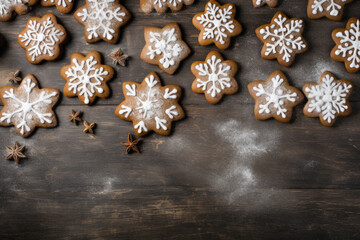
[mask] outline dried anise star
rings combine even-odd
[[[22,159],[27,158],[27,156],[22,152],[25,150],[25,146],[19,146],[17,142],[15,142],[13,147],[7,146],[6,146],[8,150],[10,153],[6,158],[6,160],[10,160],[12,159],[18,164],[21,158]]]
[[[81,111],[77,111],[77,112],[74,110],[72,110],[70,115],[67,116],[69,117],[71,122],[72,122],[76,125],[81,121],[81,117],[82,113]]]
[[[16,84],[19,84],[22,80],[20,76],[20,70],[15,71],[17,72],[11,72],[7,73],[9,74],[9,82]]]
[[[126,61],[129,57],[129,56],[124,54],[121,48],[119,48],[116,52],[108,55],[112,60],[113,58],[113,64],[117,65],[118,64],[122,66],[126,66]]]
[[[123,142],[120,144],[127,146],[126,152],[127,154],[132,150],[138,153],[140,153],[139,149],[138,149],[137,145],[141,140],[139,139],[133,140],[132,136],[129,132],[128,137],[128,141]]]
[[[89,124],[86,120],[84,120],[84,124],[85,128],[84,128],[83,132],[86,133],[94,134],[94,128],[96,124],[97,123],[93,123]]]

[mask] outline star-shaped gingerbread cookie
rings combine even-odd
[[[0,126],[14,126],[19,134],[23,137],[27,137],[34,131],[36,127],[51,128],[57,126],[57,117],[52,109],[59,99],[60,93],[57,89],[47,88],[39,89],[38,82],[32,74],[28,74],[22,81],[19,87],[8,86],[0,87],[0,99],[4,106],[0,112]]]
[[[165,28],[147,27],[145,28],[144,33],[146,44],[142,50],[140,58],[146,62],[152,64],[157,65],[165,72],[169,74],[173,74],[179,66],[181,61],[187,57],[191,52],[191,51],[187,44],[182,40],[181,31],[177,23],[173,23],[163,27]]]
[[[307,14],[310,19],[318,19],[324,17],[336,21],[340,21],[343,15],[345,5],[353,1],[354,0],[308,0]]]
[[[62,13],[68,13],[72,10],[74,3],[75,0],[41,0],[41,5],[46,7],[55,6],[56,6],[57,10]]]
[[[62,25],[58,24],[55,15],[51,14],[45,14],[42,18],[34,17],[30,18],[26,24],[26,28],[19,33],[17,40],[20,46],[26,50],[26,56],[28,61],[33,64],[37,64],[45,60],[48,61],[54,61],[60,56],[61,52],[62,45],[65,40],[67,36],[66,31]]]
[[[351,18],[348,22],[345,29],[340,28],[336,29],[332,32],[332,37],[336,45],[331,52],[331,58],[336,61],[344,62],[346,68],[348,72],[353,73],[357,73],[360,69],[360,18]]]
[[[319,117],[322,124],[329,127],[335,124],[336,120],[338,116],[347,116],[352,113],[352,109],[350,103],[348,99],[352,93],[353,89],[353,86],[351,82],[347,80],[337,80],[334,74],[330,72],[326,71],[320,76],[319,83],[307,83],[303,88],[304,93],[308,99],[308,101],[303,110],[305,116],[314,118]]]
[[[303,38],[302,33],[304,29],[304,21],[299,18],[292,18],[290,19],[283,13],[279,11],[274,15],[270,24],[266,24],[261,26],[256,29],[256,35],[264,44],[261,52],[261,56],[265,59],[269,60],[273,59],[277,59],[279,63],[283,66],[288,67],[293,63],[296,54],[302,53],[308,50],[308,45],[305,39]]]
[[[103,40],[110,43],[115,44],[118,40],[120,32],[120,28],[127,23],[131,19],[131,15],[127,9],[118,2],[118,0],[109,0],[105,1],[91,0],[86,0],[86,4],[75,11],[74,15],[75,19],[84,26],[85,30],[85,38],[88,43],[94,43]]]
[[[224,61],[224,60],[220,53],[216,51],[211,51],[207,56],[205,61],[200,61],[194,62],[191,66],[191,70],[196,78],[193,82],[192,87],[192,91],[196,93],[204,93],[206,99],[209,103],[214,104],[218,103],[222,98],[224,94],[235,94],[238,90],[238,85],[236,80],[234,76],[238,70],[236,62],[229,60]]]
[[[1,0],[0,3],[0,22],[3,21],[8,21],[12,18],[13,14],[13,12],[15,12],[20,15],[26,14],[29,10],[29,6],[36,4],[38,0]]]
[[[143,12],[148,13],[152,12],[154,8],[158,13],[165,13],[169,7],[172,11],[176,12],[181,10],[184,4],[189,5],[193,4],[195,0],[140,0],[140,7]]]
[[[223,50],[228,48],[230,44],[232,37],[239,35],[242,31],[242,26],[238,21],[234,19],[236,14],[236,6],[233,4],[226,4],[221,6],[219,3],[214,0],[210,0],[206,5],[205,12],[199,13],[194,16],[192,20],[193,24],[200,32],[198,39],[199,44],[204,46],[214,43],[218,48]]]
[[[278,2],[278,0],[252,0],[253,4],[254,7],[257,8],[262,6],[266,4],[270,7],[273,8],[277,6]]]
[[[113,68],[107,65],[101,65],[101,57],[100,53],[96,51],[91,51],[86,57],[79,53],[74,53],[71,57],[71,65],[64,66],[60,72],[61,77],[66,80],[66,84],[63,91],[65,96],[69,97],[73,97],[77,96],[82,103],[88,105],[93,104],[97,97],[102,98],[106,98],[110,95],[110,90],[107,84],[107,82],[113,78],[114,74]]]
[[[135,133],[140,137],[146,135],[152,130],[161,135],[169,135],[171,131],[171,126],[173,121],[177,121],[185,117],[184,112],[178,102],[181,95],[181,88],[176,85],[172,85],[162,86],[158,76],[155,72],[151,72],[141,84],[136,82],[130,81],[123,83],[123,92],[126,99],[116,108],[115,115],[124,120],[132,121]]]
[[[288,81],[284,73],[279,70],[271,74],[266,81],[256,81],[252,82],[248,85],[248,89],[250,94],[256,102],[254,111],[256,119],[261,120],[265,120],[270,118],[274,118],[279,121],[285,123],[290,121],[292,117],[293,108],[297,105],[303,101],[304,97],[301,91],[294,87],[289,85]]]

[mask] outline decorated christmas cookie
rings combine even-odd
[[[75,19],[84,26],[85,30],[85,38],[88,43],[92,43],[100,41],[101,39],[110,43],[115,44],[119,37],[120,32],[120,27],[124,25],[128,22],[131,17],[131,15],[125,7],[118,3],[118,0],[106,0],[102,1],[96,0],[86,0],[86,4],[78,9],[74,14]]]
[[[56,6],[59,12],[64,13],[68,13],[72,10],[74,3],[75,0],[41,0],[41,5],[44,6],[48,7],[49,6]]]
[[[158,13],[165,13],[169,7],[174,12],[181,10],[184,4],[189,5],[193,4],[195,0],[140,0],[140,6],[142,11],[146,13],[152,12],[154,8]]]
[[[307,14],[310,19],[318,19],[324,17],[325,17],[332,20],[337,21],[341,20],[344,10],[345,5],[353,1],[354,0],[308,0]]]
[[[293,63],[296,54],[302,53],[308,50],[308,45],[305,39],[303,38],[302,33],[304,29],[304,21],[299,18],[293,18],[289,19],[284,13],[278,11],[274,16],[270,24],[266,24],[261,26],[256,29],[256,35],[264,44],[261,52],[261,56],[265,59],[277,59],[279,63],[283,66],[288,67]]]
[[[248,85],[248,89],[251,95],[256,102],[254,111],[256,119],[265,120],[273,117],[277,120],[281,122],[288,122],[291,120],[293,109],[294,107],[303,101],[304,97],[300,90],[292,86],[290,86],[284,73],[279,70],[271,74],[269,78],[265,81],[256,81],[252,82]]]
[[[42,18],[34,17],[30,18],[27,23],[26,28],[19,33],[17,40],[20,46],[26,50],[26,56],[28,61],[33,64],[38,64],[44,60],[49,61],[54,61],[60,56],[62,43],[64,42],[67,36],[66,31],[63,26],[57,23],[56,17],[52,14],[45,14]]]
[[[177,23],[173,23],[168,25],[161,29],[154,27],[146,27],[144,31],[145,38],[146,44],[143,49],[141,53],[141,59],[150,64],[158,65],[163,71],[167,73],[172,74],[176,71],[179,66],[180,62],[184,59],[189,55],[191,51],[187,44],[183,41],[181,35],[181,31]]]
[[[37,127],[51,128],[57,126],[57,119],[55,114],[52,109],[59,99],[60,93],[57,89],[48,88],[40,89],[37,80],[33,75],[29,74],[21,82],[20,86],[16,87],[10,86],[0,87],[0,99],[4,106],[0,112],[0,126],[14,126],[19,134],[23,137],[28,137],[35,129]]]
[[[171,126],[173,121],[177,121],[184,118],[184,113],[178,102],[181,95],[181,88],[176,85],[172,85],[162,86],[158,76],[155,72],[151,72],[141,84],[132,81],[124,82],[123,85],[123,92],[126,99],[116,108],[115,115],[122,119],[133,122],[134,130],[138,136],[144,136],[153,130],[157,133],[163,135],[169,135],[171,131]]]
[[[73,97],[77,96],[82,103],[88,105],[92,105],[97,97],[102,98],[106,98],[110,95],[110,90],[107,84],[108,81],[112,79],[114,74],[114,70],[110,66],[101,64],[101,57],[100,53],[96,51],[92,51],[85,57],[79,53],[74,53],[71,57],[71,64],[63,67],[60,72],[62,78],[66,80],[66,84],[63,91],[65,96],[69,97]]]
[[[350,103],[348,99],[354,89],[351,82],[347,80],[337,80],[335,76],[330,72],[327,71],[322,74],[320,78],[319,83],[308,83],[303,87],[303,91],[308,99],[308,101],[304,108],[304,112],[305,116],[310,117],[319,117],[321,122],[325,126],[330,126],[334,125],[338,116],[347,116],[352,113],[352,109]]]
[[[272,8],[276,7],[276,6],[278,2],[278,0],[252,0],[253,4],[254,7],[257,8],[262,6],[266,4],[270,7]]]
[[[21,14],[26,14],[29,10],[29,6],[32,5],[33,5],[39,0],[0,0],[0,21],[7,21],[11,19],[14,11],[18,14],[23,15]]]
[[[234,4],[226,4],[222,6],[217,2],[213,0],[210,0],[206,5],[205,12],[199,13],[194,16],[192,21],[194,26],[201,31],[198,37],[199,44],[204,46],[209,45],[213,43],[220,49],[226,49],[230,46],[231,38],[238,35],[242,32],[242,27],[239,22],[234,19],[236,12],[236,8]]]
[[[192,91],[196,93],[204,93],[206,99],[209,103],[214,104],[218,103],[222,98],[224,94],[235,94],[238,90],[238,85],[236,80],[234,76],[238,70],[236,62],[230,60],[224,61],[220,53],[216,51],[211,51],[207,56],[205,61],[201,61],[195,62],[191,65],[191,70],[196,78],[193,82],[192,87]]]
[[[346,67],[347,71],[351,73],[357,73],[360,69],[360,18],[351,18],[348,22],[345,29],[335,29],[332,33],[332,37],[336,45],[333,49],[331,53],[331,58],[336,61],[344,62]]]

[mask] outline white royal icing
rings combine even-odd
[[[270,107],[274,107],[277,112],[275,113],[283,118],[286,118],[286,113],[288,109],[284,108],[285,101],[296,102],[297,93],[290,90],[286,88],[281,86],[284,82],[284,79],[281,78],[280,75],[277,75],[271,79],[271,86],[267,85],[264,89],[264,84],[259,84],[253,88],[253,89],[258,97],[263,96],[267,102],[264,104],[259,104],[259,113],[261,114],[265,112],[267,114],[271,113]]]
[[[166,4],[171,5],[173,5],[175,8],[178,4],[182,3],[182,0],[154,0],[154,4],[159,6],[160,7],[166,6]]]
[[[295,38],[295,34],[299,33],[303,25],[303,20],[296,19],[295,21],[290,19],[290,23],[285,23],[288,19],[280,13],[275,20],[274,19],[275,23],[270,26],[271,27],[267,26],[259,30],[261,35],[264,40],[270,38],[271,42],[266,44],[266,48],[265,55],[267,56],[273,53],[274,54],[278,53],[283,55],[282,59],[287,62],[289,62],[292,54],[294,50],[301,50],[307,47],[303,40],[301,36]],[[280,50],[277,52],[276,48],[280,47]]]
[[[56,4],[59,6],[66,7],[68,6],[68,2],[70,3],[74,0],[57,0]],[[46,2],[50,1],[51,3],[55,3],[56,0],[44,0],[42,1]]]
[[[113,39],[117,29],[114,29],[114,22],[121,23],[126,15],[122,8],[118,6],[114,0],[101,0],[103,1],[95,0],[88,0],[87,3],[90,9],[84,8],[77,14],[80,18],[86,25],[86,30],[88,33],[88,39],[98,38],[100,34],[104,38],[111,40]]]
[[[205,13],[197,17],[197,19],[204,29],[203,39],[213,39],[220,42],[221,44],[225,44],[225,39],[229,37],[225,32],[227,31],[231,33],[233,32],[235,27],[231,16],[234,10],[232,5],[231,5],[224,9],[220,9],[216,4],[208,3]]]
[[[14,91],[13,87],[3,95],[3,99],[8,99],[10,105],[9,108],[10,112],[3,112],[0,121],[2,122],[6,121],[8,124],[12,122],[17,124],[14,126],[19,129],[21,134],[23,134],[26,132],[30,132],[33,126],[32,121],[39,120],[41,124],[48,123],[52,123],[52,111],[46,112],[47,110],[51,109],[50,105],[52,104],[51,98],[59,94],[55,91],[47,90],[48,91],[43,91],[39,94],[35,93],[32,91],[36,86],[36,85],[31,78],[24,79],[25,83],[22,83],[18,89]],[[24,91],[27,94],[23,95]]]
[[[149,55],[150,59],[154,59],[157,55],[161,55],[163,57],[159,61],[162,66],[167,69],[168,68],[175,65],[182,50],[183,50],[181,46],[178,42],[178,38],[173,27],[172,29],[164,31],[160,33],[154,32],[149,32],[150,36],[151,36],[150,41],[153,45],[148,47],[147,55]]]
[[[310,112],[314,112],[321,113],[323,119],[329,123],[330,123],[334,120],[336,115],[343,112],[348,109],[346,102],[346,97],[353,85],[349,85],[343,82],[336,82],[334,78],[327,73],[323,78],[321,84],[311,86],[304,89],[310,102],[307,111]]]
[[[343,34],[343,32],[337,32],[336,37],[341,39],[337,49],[335,52],[335,55],[340,55],[345,58],[347,56],[346,60],[350,62],[350,67],[352,68],[359,69],[360,67],[360,19],[357,19],[356,23],[352,23],[349,30],[345,30]]]
[[[0,0],[0,16],[8,15],[12,12],[10,12],[11,8],[12,8],[17,5],[22,4],[22,0]]]
[[[48,54],[50,56],[54,56],[55,45],[59,43],[59,37],[65,35],[64,31],[57,29],[49,16],[43,23],[38,22],[35,20],[30,20],[27,26],[27,31],[23,35],[19,35],[20,41],[24,43],[30,56],[32,61],[35,61],[37,57]]]
[[[313,15],[314,14],[318,14],[319,12],[321,13],[325,11],[330,13],[331,16],[338,16],[340,11],[342,7],[341,5],[337,4],[335,0],[314,0],[313,4],[311,6]],[[348,0],[339,0],[342,2],[346,2]],[[325,5],[328,4],[328,5],[325,9]]]
[[[93,97],[96,92],[101,94],[105,91],[101,86],[105,76],[110,74],[106,71],[105,71],[103,67],[95,67],[99,63],[91,55],[87,60],[83,60],[79,63],[77,59],[75,58],[72,59],[74,66],[71,66],[65,73],[69,79],[68,90],[80,96],[84,96],[84,103],[87,104],[90,102],[89,97]]]
[[[195,67],[199,72],[199,76],[206,76],[207,80],[196,79],[197,81],[197,87],[200,88],[212,97],[216,97],[220,92],[227,88],[231,88],[231,77],[229,74],[231,67],[223,62],[214,55],[209,59],[207,60],[205,64],[201,63]]]

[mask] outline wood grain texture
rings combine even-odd
[[[201,47],[197,42],[198,31],[191,24],[192,15],[202,11],[207,1],[201,0],[179,12],[162,15],[141,13],[138,0],[124,0],[120,2],[132,12],[133,19],[123,28],[119,43],[115,45],[106,43],[86,44],[82,26],[76,22],[71,14],[61,14],[54,8],[34,6],[33,11],[10,22],[0,22],[0,33],[5,40],[5,46],[0,52],[0,87],[8,84],[5,79],[9,70],[21,69],[23,76],[32,73],[37,77],[42,87],[51,87],[62,90],[65,84],[59,73],[61,67],[69,64],[71,53],[78,52],[86,54],[95,49],[103,54],[105,63],[112,65],[111,59],[104,56],[120,47],[131,57],[127,67],[114,67],[117,76],[109,83],[112,93],[109,99],[101,99],[92,107],[82,105],[77,98],[63,97],[55,110],[59,119],[59,127],[52,129],[39,129],[29,139],[22,139],[13,128],[0,128],[0,155],[3,159],[7,154],[5,146],[17,141],[27,146],[28,159],[18,166],[12,162],[0,161],[0,239],[255,239],[360,239],[360,140],[359,136],[360,108],[360,75],[347,73],[343,63],[331,61],[330,52],[334,44],[331,38],[331,30],[345,26],[349,17],[360,17],[360,0],[347,5],[343,20],[337,23],[326,19],[310,20],[306,17],[306,1],[282,0],[278,8],[272,9],[266,7],[254,9],[251,0],[225,0],[237,5],[237,18],[244,28],[243,34],[233,39],[230,49],[221,52],[224,58],[237,61],[239,68],[236,78],[241,89],[234,96],[225,96],[219,105],[208,104],[203,95],[193,93],[190,88],[194,78],[190,70],[191,63],[205,58],[214,46]],[[245,87],[253,80],[266,80],[271,73],[278,69],[283,70],[292,85],[301,88],[307,82],[316,82],[323,71],[330,70],[339,78],[351,80],[355,87],[351,100],[354,113],[347,118],[340,118],[332,129],[323,127],[318,119],[307,118],[302,113],[303,104],[295,108],[293,120],[288,125],[273,120],[257,121],[253,115],[254,102]],[[144,138],[140,146],[142,154],[125,155],[125,147],[120,144],[132,130],[132,124],[117,118],[114,114],[115,107],[123,100],[121,85],[123,81],[142,81],[147,74],[155,70],[165,84],[179,84],[185,93],[181,101],[187,116],[184,120],[175,123],[171,136],[167,137],[151,134]],[[298,55],[291,68],[283,68],[275,61],[263,60],[260,55],[262,45],[253,32],[256,27],[269,22],[277,9],[292,17],[302,17],[306,24],[304,36],[310,44],[310,50],[306,53]],[[69,33],[69,41],[65,44],[63,57],[58,61],[34,66],[26,61],[24,50],[17,45],[16,37],[31,16],[41,16],[49,12],[54,13]],[[141,61],[139,57],[144,44],[143,31],[145,26],[162,27],[173,22],[179,23],[185,40],[192,50],[192,55],[184,61],[173,76],[164,73],[157,67]],[[94,136],[82,133],[83,125],[75,126],[66,118],[72,109],[83,111],[86,121],[98,123]],[[75,9],[83,5],[84,1],[77,1]]]

